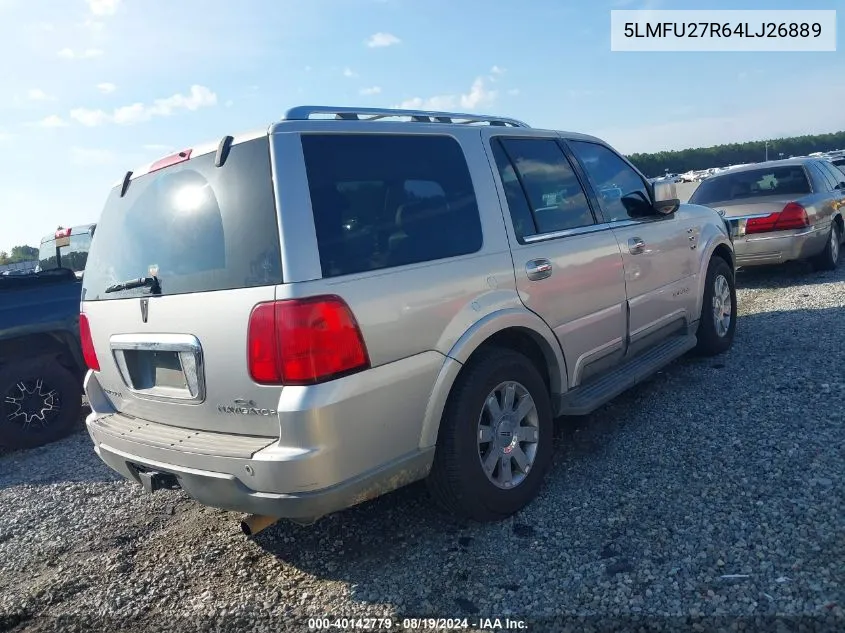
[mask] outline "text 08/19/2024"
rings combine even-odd
[[[720,51],[725,52],[802,51],[836,52],[836,10],[699,10],[613,10],[611,14],[611,51],[644,52]]]

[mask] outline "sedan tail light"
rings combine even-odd
[[[806,209],[801,205],[795,202],[790,202],[779,212],[773,213],[765,217],[752,218],[747,221],[745,233],[748,234],[763,233],[786,230],[805,228],[810,225],[808,215]]]

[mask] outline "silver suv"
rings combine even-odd
[[[581,134],[534,129],[511,118],[423,111],[297,107],[267,129],[194,147],[127,174],[109,194],[87,262],[80,327],[89,368],[84,387],[92,408],[86,426],[103,462],[149,491],[175,486],[205,505],[249,513],[259,522],[281,517],[305,523],[424,478],[433,496],[448,511],[479,521],[501,520],[534,499],[552,459],[553,418],[588,413],[690,350],[715,355],[731,348],[736,324],[733,247],[725,224],[712,208],[678,203],[671,185],[654,185],[602,140]]]

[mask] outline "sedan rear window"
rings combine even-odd
[[[783,166],[721,174],[713,176],[702,182],[689,199],[689,203],[707,205],[717,202],[781,195],[792,196],[805,195],[812,192],[806,172],[801,165]]]
[[[131,181],[125,195],[121,198],[119,185],[110,192],[86,264],[82,298],[87,301],[126,298],[150,293],[151,289],[145,286],[106,292],[110,287],[143,277],[156,276],[160,282],[160,295],[170,295],[280,284],[282,280],[279,235],[271,174],[268,138],[263,137],[233,145],[226,161],[219,168],[214,165],[214,152],[139,177]]]

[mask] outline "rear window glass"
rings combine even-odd
[[[794,196],[812,193],[806,172],[801,165],[793,165],[715,175],[703,181],[690,198],[690,203],[706,205],[711,203],[779,195]]]
[[[302,140],[323,277],[334,277],[474,253],[482,247],[482,233],[477,201],[466,161],[459,143],[453,137],[436,135],[305,134]]]
[[[264,137],[233,145],[225,163],[219,168],[214,166],[215,152],[142,176],[131,182],[124,197],[120,198],[120,186],[110,191],[86,265],[83,288],[83,300],[115,299],[149,294],[149,287],[105,293],[109,286],[157,273],[163,295],[203,292],[278,284],[282,282],[279,237],[271,175],[268,138]]]
[[[56,238],[43,241],[40,246],[39,255],[38,270],[46,270],[61,267],[70,269],[76,272],[83,272],[86,266],[88,254],[91,244],[92,236],[89,231],[78,233],[72,233],[70,237],[63,238],[62,245],[58,247]]]

